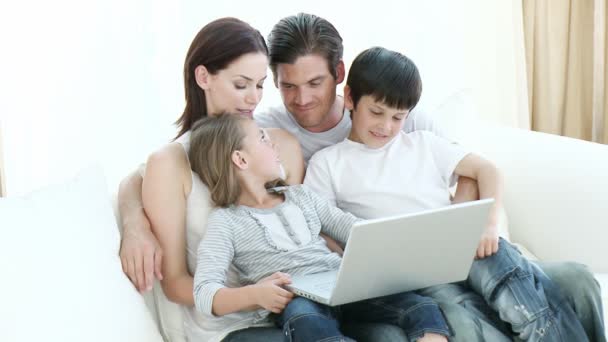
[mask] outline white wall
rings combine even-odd
[[[490,1],[475,0],[457,1],[378,0],[359,5],[315,0],[296,2],[214,1],[212,6],[207,2],[192,0],[173,1],[149,0],[104,0],[82,1],[58,0],[50,2],[14,2],[4,6],[0,18],[0,76],[0,118],[4,130],[7,189],[9,195],[21,194],[74,173],[86,163],[98,162],[104,165],[112,190],[127,172],[143,161],[148,153],[168,141],[176,133],[172,124],[183,109],[182,73],[183,59],[192,38],[205,23],[220,16],[235,16],[249,22],[266,36],[279,18],[302,11],[318,14],[330,20],[342,34],[345,44],[345,60],[348,66],[359,51],[374,45],[380,45],[406,53],[418,64],[425,82],[421,106],[432,110],[454,94],[465,92],[473,96],[472,107],[480,112],[471,116],[521,126],[521,114],[512,115],[523,108],[516,86],[521,73],[517,68],[517,29],[508,17],[518,10],[511,0]],[[262,107],[281,100],[272,83],[267,81]]]

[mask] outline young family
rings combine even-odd
[[[149,290],[155,278],[159,279],[168,298],[188,308],[186,330],[190,341],[463,341],[510,341],[514,338],[530,341],[606,341],[598,285],[585,267],[574,263],[544,264],[527,261],[511,243],[499,236],[497,221],[501,203],[501,176],[493,164],[463,147],[445,140],[429,116],[415,109],[422,91],[422,81],[415,63],[400,53],[377,47],[362,51],[352,63],[342,98],[336,95],[336,87],[345,80],[342,39],[332,24],[314,15],[300,14],[279,20],[268,37],[268,46],[258,31],[238,19],[226,18],[210,22],[197,34],[188,51],[184,67],[186,106],[178,122],[179,130],[176,140],[149,156],[143,177],[136,171],[121,183],[119,205],[124,227],[121,256],[124,271],[139,290]],[[495,203],[476,250],[470,254],[476,257],[466,281],[331,307],[294,295],[283,286],[290,283],[290,276],[336,270],[340,264],[340,244],[346,244],[353,221],[436,208],[479,198],[495,198]],[[261,99],[268,64],[285,106],[253,113]],[[206,202],[209,197],[216,206],[207,218]],[[458,179],[458,188],[452,200],[448,188]]]

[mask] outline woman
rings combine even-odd
[[[152,231],[158,240],[163,254],[155,256],[157,274],[167,297],[172,301],[183,305],[185,309],[186,332],[190,340],[199,341],[223,337],[207,333],[210,329],[203,318],[193,310],[193,278],[196,248],[204,232],[207,212],[205,204],[210,195],[196,174],[192,172],[187,156],[190,127],[200,118],[226,111],[237,113],[250,117],[261,99],[268,65],[268,51],[264,40],[259,32],[246,23],[234,18],[222,18],[209,23],[195,37],[186,56],[184,71],[184,80],[186,104],[183,114],[177,122],[179,133],[174,141],[150,155],[147,161],[142,189],[143,207],[151,225]],[[280,155],[284,169],[286,183],[301,183],[303,175],[303,162],[298,142],[286,132],[278,130],[269,130],[281,151],[289,151]],[[151,287],[151,280],[136,276],[138,266],[133,259],[122,255],[123,269],[140,290]],[[121,213],[129,213],[133,202],[123,196],[119,200],[121,204]],[[223,336],[233,330],[247,327],[225,327]],[[138,220],[131,215],[126,215],[125,220]],[[122,184],[121,195],[125,194],[124,187],[130,184]],[[163,272],[160,274],[161,259]]]

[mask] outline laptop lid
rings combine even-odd
[[[439,284],[461,281],[467,278],[481,234],[486,227],[490,208],[494,204],[494,199],[484,199],[421,212],[379,219],[356,222],[353,227],[347,244],[335,286],[329,305],[336,305],[418,289]]]

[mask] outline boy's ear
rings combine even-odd
[[[352,112],[354,108],[354,105],[351,94],[351,90],[349,86],[345,84],[344,89],[344,94],[345,108]]]
[[[337,65],[336,68],[336,84],[339,84],[343,82],[345,78],[345,66],[343,60],[340,60]]]
[[[236,165],[235,166],[241,170],[245,170],[248,169],[248,164],[246,160],[241,152],[237,150],[232,153],[231,158],[232,162]]]
[[[200,65],[196,67],[194,71],[195,77],[196,82],[200,88],[204,90],[208,90],[210,87],[211,76],[208,71],[204,65]]]

